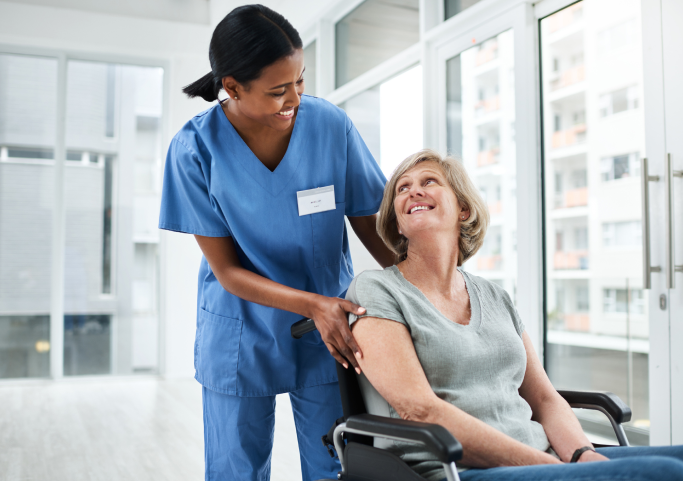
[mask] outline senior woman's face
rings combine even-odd
[[[425,229],[445,229],[455,233],[460,221],[469,217],[469,213],[461,207],[452,189],[439,165],[435,162],[425,161],[407,171],[397,182],[394,202],[394,206],[399,228],[405,237],[410,238],[412,234]]]

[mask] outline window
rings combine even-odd
[[[637,247],[641,246],[641,239],[642,233],[640,221],[629,221],[625,222],[621,222],[603,223],[603,245],[606,247]]]
[[[490,214],[495,220],[490,227],[481,250],[464,266],[467,270],[500,284],[514,298],[517,275],[517,263],[513,233],[518,228],[515,204],[516,169],[514,127],[514,77],[515,71],[513,30],[507,30],[446,60],[446,146],[449,153],[462,159],[464,165],[488,206]]]
[[[316,97],[317,93],[316,74],[317,70],[316,65],[316,50],[317,48],[316,41],[314,41],[304,48],[304,57],[305,71],[304,75],[305,83],[305,93]]]
[[[446,20],[452,17],[482,0],[444,0],[444,15]]]
[[[640,175],[640,167],[638,159],[638,153],[632,153],[606,157],[601,158],[601,179],[604,181],[609,181],[627,178]]]
[[[585,227],[578,227],[574,229],[575,245],[575,250],[584,250],[588,249],[588,228],[584,226]]]
[[[336,71],[336,87],[338,88],[385,61],[419,41],[419,0],[366,0],[335,25]]]
[[[585,312],[589,311],[590,306],[589,301],[589,291],[587,285],[581,285],[577,287],[575,292],[576,298],[576,308],[577,312]]]
[[[574,170],[572,173],[572,180],[573,188],[576,189],[582,188],[587,186],[587,170],[582,168],[583,169]]]
[[[598,54],[601,56],[607,56],[617,50],[631,49],[635,47],[637,37],[635,34],[637,31],[636,19],[629,19],[629,20],[599,32],[598,37]]]
[[[625,88],[601,95],[599,100],[600,110],[600,116],[604,117],[620,113],[629,110],[638,108],[638,89],[634,86]]]
[[[603,290],[603,311],[606,313],[624,313],[628,312],[632,314],[644,314],[645,305],[643,291],[640,289],[608,288]]]

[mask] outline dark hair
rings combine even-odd
[[[293,54],[295,50],[304,47],[297,30],[282,15],[260,4],[236,7],[215,27],[210,44],[209,57],[212,71],[196,81],[183,88],[183,92],[190,97],[201,97],[208,102],[212,102],[218,98],[218,93],[222,87],[222,79],[227,76],[232,76],[238,83],[245,84],[259,77],[263,69],[282,58]]]

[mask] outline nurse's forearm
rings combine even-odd
[[[324,296],[292,288],[263,277],[242,267],[236,252],[233,241],[230,237],[215,238],[200,236],[195,236],[200,247],[218,281],[225,290],[245,300],[266,306],[297,313],[303,316],[311,317],[316,306]]]
[[[373,257],[383,268],[391,266],[395,264],[395,256],[386,246],[377,233],[376,228],[377,214],[360,217],[348,217],[350,223],[354,231],[368,251]]]
[[[221,285],[226,291],[248,301],[262,305],[296,313],[314,320],[320,334],[332,356],[347,368],[349,361],[360,374],[357,358],[362,358],[362,353],[349,329],[346,313],[363,314],[365,310],[348,300],[329,297],[292,288],[263,277],[242,267],[231,237],[214,238],[194,235],[214,274]]]

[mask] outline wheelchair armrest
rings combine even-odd
[[[437,456],[440,462],[450,464],[462,459],[462,446],[449,431],[440,425],[416,422],[367,414],[361,414],[349,417],[345,424],[348,431],[352,430],[356,433],[366,435],[421,443],[432,453]]]
[[[558,393],[573,407],[580,407],[588,409],[596,409],[601,408],[605,411],[619,424],[630,421],[632,414],[631,409],[617,396],[611,392],[597,391],[599,392],[558,390]]]

